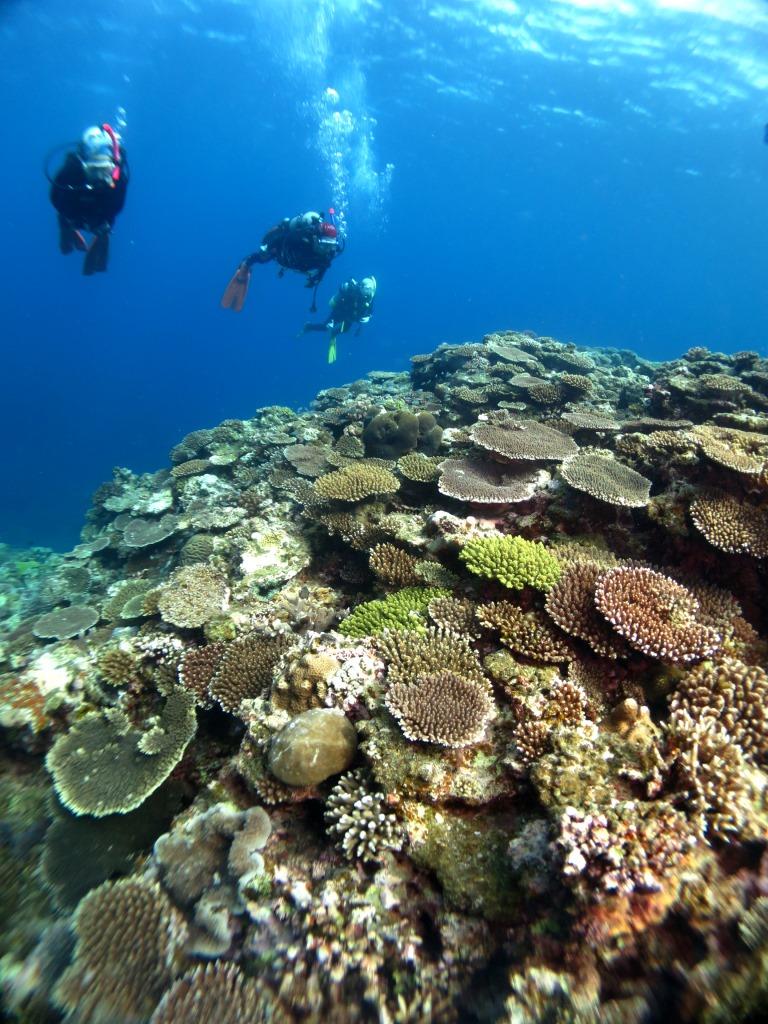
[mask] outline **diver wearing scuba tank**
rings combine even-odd
[[[117,216],[124,207],[129,179],[129,171],[126,154],[117,134],[111,126],[106,124],[88,128],[75,148],[67,153],[63,164],[51,181],[50,200],[58,214],[60,250],[64,255],[76,250],[86,253],[82,273],[88,275],[107,270],[109,251],[109,237]],[[84,230],[94,235],[89,245],[83,235]]]
[[[317,288],[334,258],[344,250],[344,238],[339,232],[334,221],[334,212],[331,208],[327,219],[320,213],[312,211],[290,218],[286,218],[267,231],[259,248],[241,261],[222,298],[221,305],[237,312],[243,309],[253,265],[276,261],[280,267],[279,277],[288,269],[306,275],[306,287],[314,289],[311,311],[316,311],[315,301]]]
[[[325,321],[320,323],[306,323],[301,333],[330,331],[328,355],[328,363],[336,362],[337,350],[337,339],[339,335],[349,332],[356,324],[360,325],[367,324],[371,319],[377,287],[376,279],[371,275],[359,281],[353,278],[343,283],[337,292],[330,301],[331,311]]]

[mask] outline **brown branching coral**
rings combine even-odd
[[[549,722],[531,717],[526,717],[516,725],[514,732],[514,740],[517,751],[518,760],[524,766],[530,766],[550,750],[550,735],[552,726]]]
[[[472,601],[467,599],[447,597],[433,599],[428,606],[428,613],[431,619],[437,627],[446,631],[474,639],[478,634],[475,618],[475,606]]]
[[[547,595],[545,605],[547,612],[562,630],[585,641],[597,655],[614,659],[626,655],[628,649],[625,643],[610,626],[595,606],[595,587],[604,567],[588,562],[569,566]]]
[[[702,836],[726,841],[732,837],[740,835],[749,827],[751,808],[751,789],[745,758],[740,748],[717,719],[705,717],[696,722],[684,709],[672,714],[667,735],[668,749],[685,795],[687,805],[698,833]]]
[[[473,441],[487,450],[511,460],[550,461],[560,461],[578,450],[578,446],[569,436],[554,428],[534,420],[510,420],[499,422],[481,421],[474,424],[470,433]]]
[[[210,696],[219,703],[225,711],[236,714],[243,700],[263,695],[270,688],[276,663],[289,645],[289,639],[282,635],[273,637],[254,633],[237,639],[228,644],[214,673],[209,686]]]
[[[417,558],[402,548],[390,543],[381,543],[376,545],[371,549],[369,557],[369,564],[373,573],[386,583],[401,587],[418,585],[421,581],[415,572],[415,567],[418,562]]]
[[[166,992],[151,1018],[150,1024],[185,1024],[193,1021],[197,1024],[252,1024],[267,1019],[267,1006],[272,1002],[265,989],[254,980],[243,975],[237,964],[227,961],[216,961],[196,967],[189,975],[180,979]]]
[[[96,660],[96,667],[100,677],[110,685],[119,688],[126,687],[141,680],[141,661],[130,650],[118,645],[102,648]]]
[[[185,919],[173,906],[157,884],[134,878],[105,883],[92,891],[78,904],[74,919],[77,942],[74,962],[63,974],[54,992],[55,1002],[69,1013],[67,1019],[82,1024],[105,1024],[109,1022],[145,1022],[179,969],[188,930]]]
[[[631,507],[642,507],[648,505],[651,481],[614,458],[610,451],[584,449],[566,458],[561,465],[561,471],[564,478],[572,487],[608,504]]]
[[[560,374],[558,380],[561,387],[569,399],[573,400],[577,400],[587,395],[593,389],[593,384],[590,378],[584,375],[570,372],[565,372]]]
[[[487,628],[498,630],[503,644],[517,653],[536,661],[557,663],[569,660],[572,655],[571,647],[567,641],[539,611],[525,612],[520,608],[508,601],[497,601],[478,606],[476,614],[479,622]]]
[[[366,463],[350,465],[318,477],[314,484],[314,493],[317,498],[326,501],[336,500],[352,503],[362,501],[367,498],[396,492],[399,487],[399,480],[387,469]]]
[[[400,682],[390,686],[384,702],[397,721],[406,737],[411,740],[432,743],[450,747],[462,747],[478,742],[483,738],[487,724],[496,712],[489,683],[483,685],[451,672],[445,671],[430,675],[419,675],[413,683]]]
[[[697,530],[716,548],[729,553],[747,554],[757,558],[768,558],[768,512],[763,506],[750,504],[726,493],[718,495],[705,495],[698,497],[691,503],[690,512],[692,521]]]
[[[397,468],[403,477],[408,480],[419,483],[430,483],[436,481],[440,474],[439,467],[443,459],[439,456],[429,456],[419,452],[410,452],[400,457],[397,462]]]
[[[477,655],[471,648],[467,638],[429,627],[424,633],[388,631],[375,639],[375,646],[387,665],[387,677],[391,685],[402,682],[410,683],[420,675],[433,675],[442,671],[447,671],[475,682],[482,686],[486,685],[485,677]]]
[[[179,681],[183,688],[193,694],[198,705],[202,707],[211,707],[211,702],[208,688],[226,647],[224,643],[217,642],[198,647],[192,647],[186,648],[179,662],[178,675]]]
[[[684,710],[695,722],[710,720],[719,722],[747,757],[762,763],[768,758],[768,675],[763,668],[744,664],[734,659],[727,658],[719,662],[705,661],[684,676],[672,697],[670,707],[673,714]]]
[[[506,504],[529,500],[540,486],[547,482],[550,477],[544,471],[527,469],[481,459],[474,456],[466,456],[462,458],[450,458],[441,462],[438,489],[444,495],[473,503]]]
[[[539,381],[531,384],[525,388],[530,401],[540,405],[555,405],[564,400],[565,395],[562,389],[556,384],[549,381]]]
[[[558,724],[573,726],[580,724],[584,720],[587,703],[587,695],[580,685],[571,679],[558,679],[551,689],[545,716]]]
[[[324,817],[329,835],[334,836],[348,859],[370,861],[380,860],[385,850],[401,850],[403,843],[403,830],[395,814],[386,809],[386,794],[377,788],[366,769],[357,769],[343,775],[334,786],[326,802]]]
[[[618,567],[599,575],[595,591],[595,605],[615,630],[635,648],[648,656],[675,663],[684,663],[702,660],[716,652],[721,646],[722,638],[715,630],[700,623],[696,617],[700,604],[690,591],[663,574],[647,568]]]

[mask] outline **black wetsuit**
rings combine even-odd
[[[286,219],[273,227],[264,235],[260,249],[245,258],[244,263],[249,267],[256,263],[265,263],[275,260],[283,270],[293,270],[307,275],[307,287],[317,287],[334,259],[343,249],[343,241],[340,237],[324,240],[320,233],[320,220],[308,223],[298,218]]]
[[[62,166],[53,179],[50,191],[50,201],[58,213],[61,253],[69,253],[75,247],[74,232],[82,229],[106,240],[114,224],[117,214],[122,210],[125,203],[129,178],[129,171],[125,151],[121,148],[119,180],[113,185],[103,181],[89,182],[84,166],[77,154],[72,152],[68,154]],[[94,269],[106,270],[107,246],[102,243],[103,255]],[[92,272],[86,259],[86,273]]]

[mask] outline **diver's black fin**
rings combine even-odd
[[[87,252],[88,246],[81,232],[66,224],[59,224],[59,249],[62,254],[69,254],[75,249],[81,252]]]
[[[109,234],[101,234],[95,236],[86,254],[83,266],[83,274],[89,276],[95,273],[104,272],[107,270],[109,251]]]

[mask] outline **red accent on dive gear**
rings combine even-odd
[[[113,128],[107,123],[102,124],[102,130],[108,134],[112,142],[112,156],[115,165],[111,174],[113,186],[117,184],[120,178],[120,149],[116,134]]]
[[[331,239],[335,239],[337,236],[337,230],[335,226],[328,222],[321,222],[319,229],[319,234],[323,237]]]

